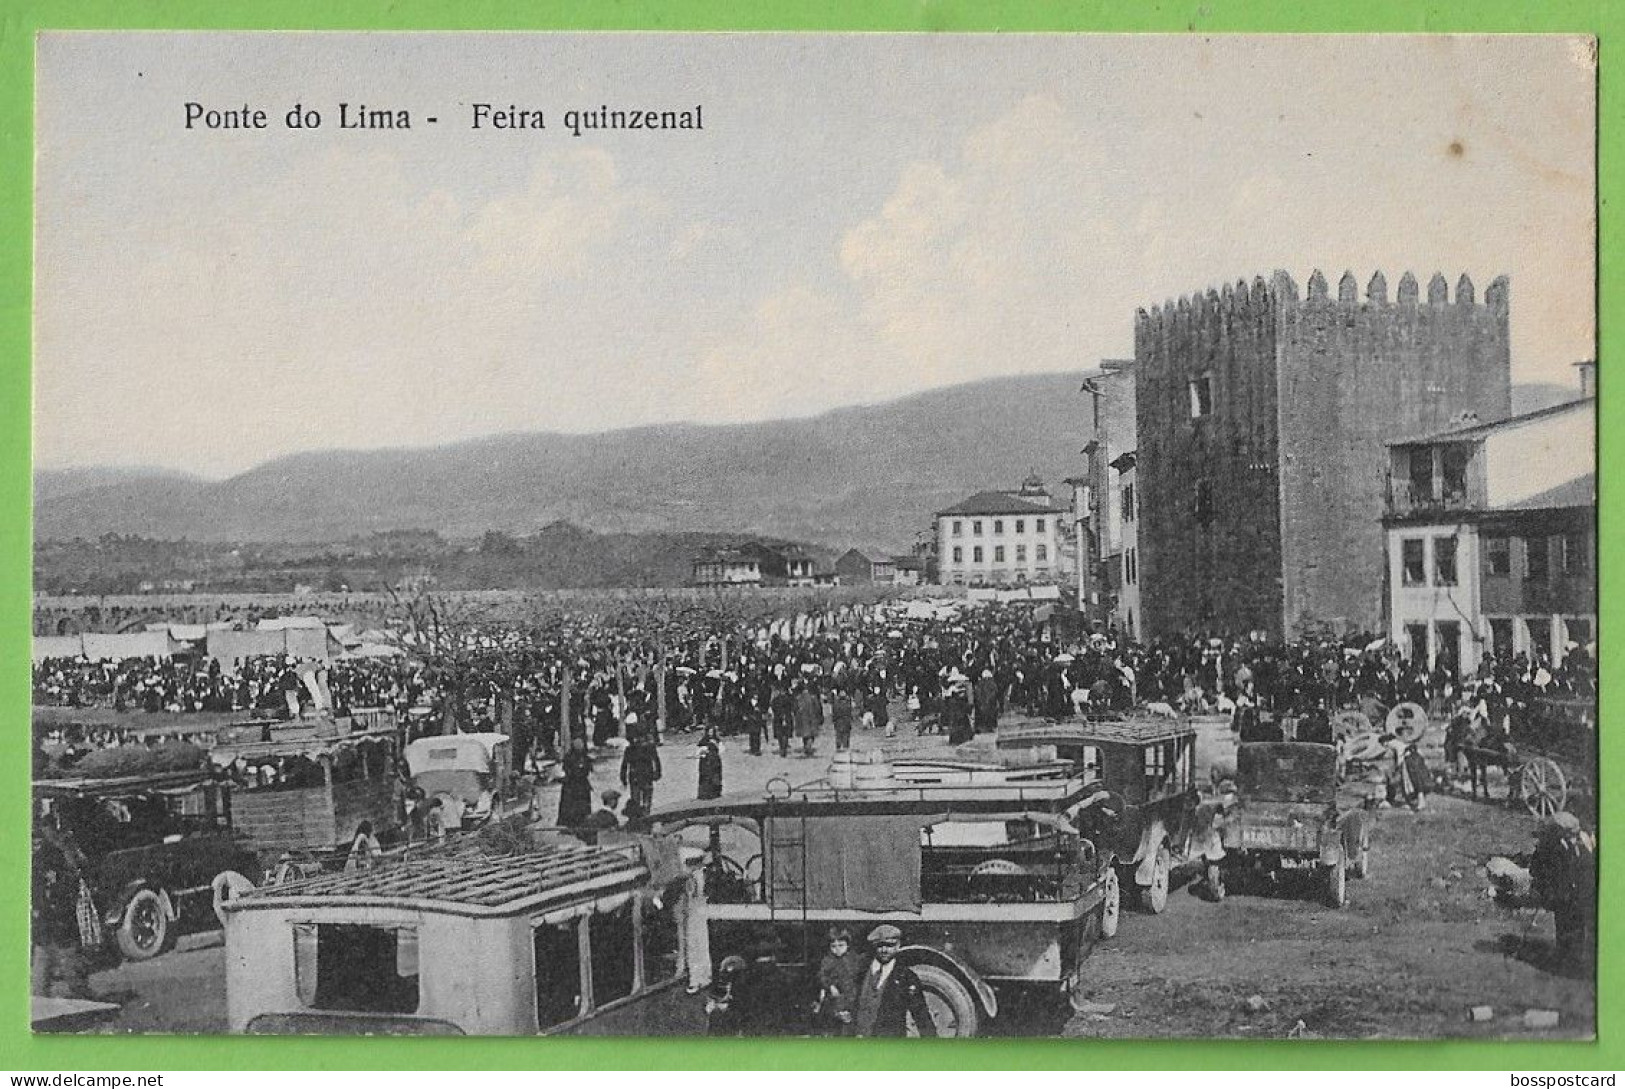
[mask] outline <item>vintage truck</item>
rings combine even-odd
[[[84,936],[131,961],[147,960],[170,948],[182,931],[210,929],[219,925],[218,903],[234,891],[248,887],[259,870],[259,859],[234,831],[228,786],[204,769],[102,778],[45,779],[34,782],[35,822],[52,824],[76,847],[85,860],[85,877],[101,924]]]
[[[797,787],[776,779],[767,790],[659,808],[652,816],[657,833],[697,832],[709,856],[705,873],[710,947],[715,956],[771,951],[789,994],[806,993],[832,927],[848,928],[858,943],[878,924],[891,924],[903,933],[899,957],[919,978],[937,1035],[975,1036],[999,1013],[1001,992],[1013,989],[1077,1000],[1085,988],[1084,963],[1096,940],[1116,932],[1120,908],[1119,871],[1079,829],[1090,809],[1109,795],[1058,761],[1020,769],[940,761],[871,765],[864,781],[843,784],[833,777]],[[780,1024],[762,1031],[800,1033],[794,1001],[786,1001]]]
[[[456,1035],[667,1035],[705,1032],[705,1001],[682,986],[691,957],[705,958],[703,922],[692,914],[693,870],[680,853],[645,837],[592,846],[565,839],[522,854],[491,857],[434,851],[248,892],[226,906],[226,995],[229,1032],[253,1034]]]
[[[1216,896],[1223,896],[1225,873],[1245,869],[1270,878],[1284,870],[1317,870],[1324,901],[1334,908],[1346,904],[1348,876],[1363,878],[1369,872],[1370,829],[1366,814],[1359,809],[1339,810],[1339,758],[1336,746],[1301,742],[1256,742],[1238,744],[1235,800],[1214,818],[1224,851],[1222,863],[1209,867],[1207,880]]]
[[[1146,716],[1016,725],[999,729],[996,745],[1003,752],[1053,747],[1059,759],[1069,762],[1077,775],[1113,793],[1113,804],[1097,807],[1092,815],[1093,837],[1101,848],[1111,850],[1120,869],[1123,888],[1134,893],[1141,909],[1160,915],[1167,905],[1173,868],[1187,857],[1199,798],[1195,785],[1196,728],[1188,721]]]

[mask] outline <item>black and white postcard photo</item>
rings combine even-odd
[[[1589,1040],[1597,1033],[1596,40],[1585,36],[82,32],[36,37],[31,1023],[37,1033]]]

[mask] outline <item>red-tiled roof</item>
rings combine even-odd
[[[982,491],[938,513],[942,515],[997,515],[1066,514],[1066,509],[1049,502],[1028,499],[1009,492],[997,491]]]

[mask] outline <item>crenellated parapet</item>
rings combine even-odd
[[[1424,308],[1486,311],[1504,317],[1509,307],[1509,281],[1505,275],[1496,277],[1483,291],[1482,302],[1472,278],[1463,271],[1456,281],[1453,292],[1443,272],[1433,272],[1426,285],[1425,298],[1417,276],[1408,270],[1401,274],[1392,300],[1387,276],[1379,269],[1371,275],[1362,293],[1353,270],[1343,271],[1333,292],[1323,271],[1312,269],[1302,294],[1296,280],[1286,270],[1276,269],[1269,277],[1255,276],[1252,281],[1242,280],[1171,299],[1135,313],[1135,338],[1162,338],[1217,318],[1233,322],[1293,308],[1305,310],[1327,308],[1349,311],[1374,311]]]

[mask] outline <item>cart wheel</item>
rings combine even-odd
[[[1100,936],[1104,939],[1114,938],[1119,930],[1122,902],[1122,889],[1116,866],[1109,865],[1105,868],[1103,898],[1100,921]]]
[[[1218,861],[1210,860],[1205,865],[1204,879],[1209,894],[1214,902],[1222,902],[1226,895],[1226,891],[1222,864]]]
[[[1388,714],[1385,721],[1385,728],[1401,740],[1413,744],[1420,741],[1426,732],[1429,722],[1426,710],[1414,702],[1403,702],[1392,709]]]
[[[1557,763],[1546,757],[1534,757],[1520,766],[1519,771],[1518,795],[1525,807],[1533,816],[1545,818],[1565,809],[1568,792],[1565,774]]]
[[[974,999],[966,986],[948,971],[934,965],[922,964],[909,966],[919,981],[938,1036],[945,1037],[968,1037],[977,1035],[980,1024],[980,1014]],[[911,1026],[909,1036],[918,1036],[918,1030]]]
[[[175,938],[175,928],[165,911],[161,897],[153,889],[143,888],[135,892],[127,902],[116,936],[119,949],[125,960],[136,962],[148,960],[163,952]]]
[[[1163,913],[1167,905],[1172,864],[1171,857],[1166,841],[1159,843],[1155,856],[1150,885],[1142,890],[1141,903],[1149,913],[1154,915]]]
[[[1341,908],[1347,903],[1346,881],[1347,877],[1347,865],[1345,860],[1339,860],[1336,864],[1324,867],[1325,879],[1325,900],[1328,907]]]

